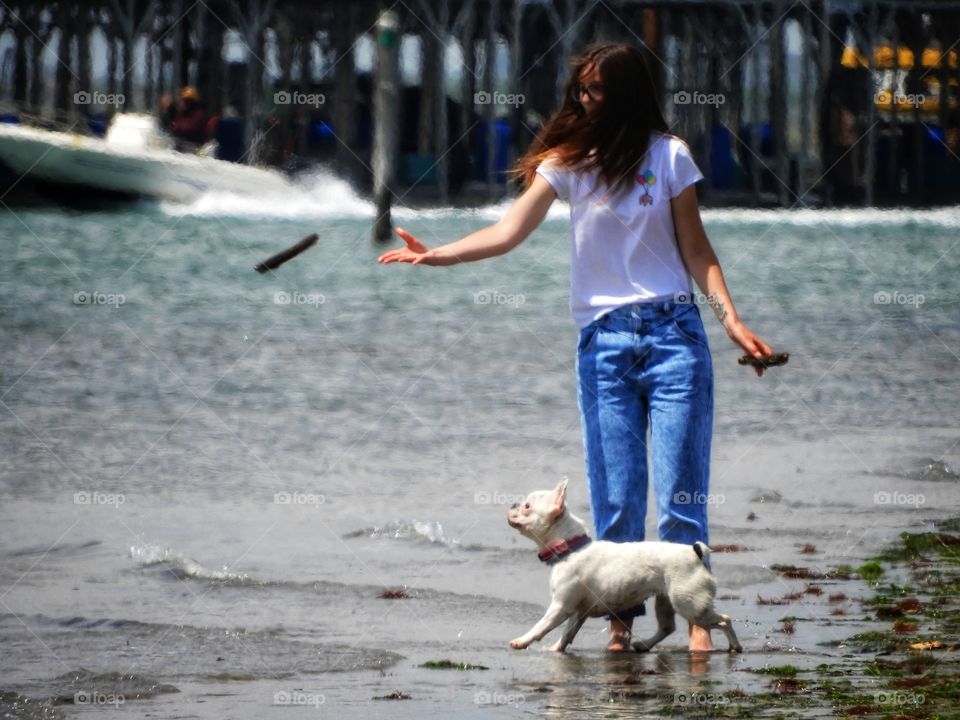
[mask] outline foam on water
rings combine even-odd
[[[217,190],[208,191],[191,203],[183,204],[165,200],[160,206],[164,212],[173,216],[259,218],[270,218],[294,220],[316,218],[354,218],[371,217],[375,212],[374,204],[358,195],[346,181],[327,171],[319,171],[298,178],[294,191],[280,194],[268,192],[254,197]]]
[[[424,541],[449,547],[455,547],[459,545],[458,541],[447,537],[440,523],[436,521],[424,521],[414,520],[410,521],[394,520],[385,525],[366,528],[349,533],[344,537],[348,538],[363,537]]]
[[[143,545],[132,545],[129,550],[130,557],[143,567],[162,565],[176,576],[219,581],[242,584],[253,582],[247,574],[230,573],[226,568],[220,570],[208,569],[197,562],[169,548],[157,545],[147,544]]]
[[[182,204],[166,200],[159,205],[164,213],[177,217],[229,217],[251,219],[303,220],[308,219],[367,219],[373,217],[376,211],[374,203],[357,192],[348,182],[328,171],[319,171],[299,177],[292,191],[279,195],[267,192],[253,197],[217,190],[208,191],[191,203]],[[514,201],[509,198],[493,204],[472,208],[450,206],[434,208],[415,208],[403,203],[402,199],[395,203],[392,212],[393,217],[402,220],[420,219],[441,220],[471,217],[490,222],[499,220]],[[561,220],[569,216],[568,204],[557,202],[550,209],[547,220]]]

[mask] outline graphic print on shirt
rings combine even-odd
[[[656,177],[650,169],[646,169],[642,174],[638,175],[636,179],[643,189],[643,193],[640,198],[640,204],[643,206],[652,205],[654,197],[650,195],[649,190],[656,182]]]

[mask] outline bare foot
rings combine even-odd
[[[709,630],[700,626],[690,625],[689,642],[689,650],[693,652],[708,652],[713,650]]]
[[[622,652],[630,650],[630,642],[632,626],[632,618],[626,622],[619,620],[611,620],[610,631],[610,641],[606,649],[613,652]]]

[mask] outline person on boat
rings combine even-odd
[[[173,108],[168,95],[162,100],[164,119],[164,125],[175,138],[175,145],[178,150],[193,152],[207,141],[207,135],[206,116],[200,104],[200,95],[194,86],[187,85],[181,89],[178,104]]]
[[[772,354],[772,349],[748,328],[735,309],[718,260],[702,225],[695,184],[703,178],[687,145],[669,131],[658,104],[656,91],[642,52],[629,44],[597,44],[575,59],[558,112],[546,123],[517,167],[526,189],[499,222],[451,243],[431,249],[403,229],[395,230],[407,246],[381,254],[379,262],[444,266],[502,255],[519,245],[540,224],[556,197],[569,202],[571,217],[571,308],[580,333],[576,362],[588,484],[597,538],[616,542],[644,540],[648,482],[647,435],[649,429],[659,540],[690,544],[708,540],[707,505],[714,394],[712,357],[691,282],[696,281],[732,342],[757,359]],[[628,650],[633,617],[644,614],[643,606],[610,615],[610,651]],[[690,626],[690,651],[712,649],[708,630]]]
[[[227,105],[214,127],[210,128],[209,137],[217,142],[216,158],[223,160],[239,163],[243,160],[245,154],[244,145],[244,126],[235,108]]]

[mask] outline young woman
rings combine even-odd
[[[571,211],[571,310],[580,330],[577,357],[578,389],[592,510],[598,539],[631,542],[644,539],[648,480],[647,432],[652,443],[652,469],[660,539],[684,543],[709,540],[706,511],[713,410],[712,360],[697,304],[693,302],[691,276],[703,292],[731,340],[756,358],[773,351],[739,319],[714,252],[702,226],[694,183],[703,178],[684,143],[668,133],[644,58],[638,49],[622,44],[600,44],[575,59],[560,109],[548,122],[518,166],[526,188],[500,221],[447,245],[430,250],[402,228],[396,231],[407,246],[383,254],[378,261],[444,266],[502,255],[517,246],[541,223],[555,197],[569,202]],[[611,650],[628,649],[633,616],[644,613],[641,606],[611,617]],[[690,650],[711,650],[709,631],[691,626]]]

